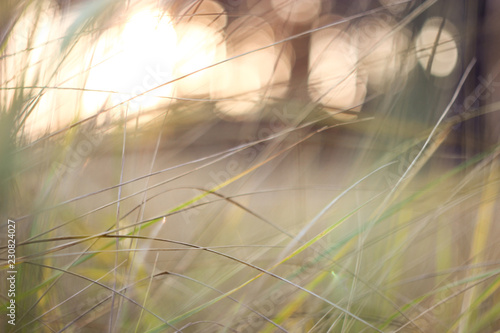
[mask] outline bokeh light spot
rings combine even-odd
[[[416,40],[417,56],[420,64],[424,70],[428,69],[431,60],[430,70],[430,74],[437,77],[445,77],[451,74],[456,66],[458,61],[458,50],[454,35],[456,35],[456,28],[448,21],[443,18],[438,17],[428,18]]]

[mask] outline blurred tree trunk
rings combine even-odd
[[[500,36],[500,2],[495,0],[487,0],[485,5],[484,18],[482,29],[480,47],[482,65],[482,77],[488,81],[491,81],[488,91],[492,94],[482,104],[487,105],[500,101]],[[500,112],[492,112],[485,116],[486,123],[484,135],[486,145],[490,146],[499,142],[500,138]]]

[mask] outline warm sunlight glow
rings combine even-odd
[[[39,1],[29,6],[17,22],[10,35],[5,49],[7,57],[0,62],[3,67],[1,80],[3,85],[7,90],[0,91],[0,99],[5,106],[20,110],[23,125],[21,135],[29,140],[33,140],[66,126],[77,118],[79,110],[79,101],[83,79],[84,67],[81,56],[85,51],[81,45],[76,45],[72,47],[64,47],[64,39],[65,33],[75,18],[75,12],[69,12],[61,16],[52,2],[46,1]],[[26,108],[11,104],[30,102]]]
[[[500,333],[500,0],[0,0],[0,223],[3,231],[0,242],[3,332],[204,333],[288,332],[293,333]]]
[[[273,8],[282,20],[286,21],[290,21],[294,23],[306,23],[310,22],[318,16],[320,12],[321,8],[321,0],[270,0]]]
[[[334,112],[351,108],[357,104],[356,97],[358,96],[357,91],[358,81],[356,64],[358,59],[357,55],[357,51],[351,37],[346,33],[336,28],[328,28],[316,32],[312,35],[310,48],[309,75],[308,81],[309,85],[309,94],[313,102],[318,102],[329,108],[334,109]]]
[[[96,112],[108,101],[109,106],[127,102],[132,112],[157,105],[163,98],[172,96],[173,88],[172,84],[162,85],[173,79],[173,69],[175,62],[177,37],[169,17],[164,13],[157,11],[145,10],[132,16],[125,26],[122,32],[116,29],[109,30],[100,38],[92,56],[93,59],[86,88],[93,91],[87,92],[84,97],[84,107],[89,112]]]
[[[271,46],[275,41],[274,31],[270,24],[261,18],[248,16],[233,21],[227,29],[227,58],[237,57],[216,67],[217,84],[213,86],[212,97],[218,101],[217,106],[223,118],[240,119],[254,115],[262,101],[270,97],[283,97],[287,91],[291,68],[293,53],[283,49],[284,45]]]
[[[30,108],[25,109],[22,115],[24,119],[23,134],[31,138],[41,136],[43,132],[59,123],[60,117],[55,111],[58,105],[54,103],[54,90],[38,88],[44,85],[49,86],[50,82],[54,82],[50,76],[48,69],[55,69],[49,58],[57,58],[55,51],[54,43],[48,42],[60,36],[58,27],[60,23],[60,19],[48,2],[41,2],[36,6],[30,6],[20,18],[9,37],[9,42],[6,49],[6,54],[11,55],[1,60],[0,65],[4,66],[1,79],[2,86],[10,89],[0,91],[1,101],[7,107],[15,102],[16,88],[25,86],[27,91],[32,90],[34,94],[39,94],[36,103],[31,104]]]
[[[357,40],[363,67],[368,73],[369,77],[369,85],[378,90],[382,90],[386,88],[386,84],[395,78],[404,79],[408,73],[415,66],[414,53],[409,51],[410,35],[408,31],[403,29],[397,32],[393,32],[396,22],[392,19],[385,17],[372,16],[364,19],[360,22],[356,30]]]
[[[199,96],[209,97],[210,92],[210,88],[212,81],[217,79],[215,76],[215,68],[208,68],[212,65],[225,59],[226,55],[226,49],[223,35],[218,31],[209,26],[199,22],[189,23],[178,25],[176,28],[179,38],[176,57],[177,65],[175,73],[176,78],[183,77],[176,84],[177,92],[180,97]]]
[[[211,87],[218,79],[216,76],[216,69],[212,66],[226,58],[226,46],[223,32],[227,22],[227,18],[223,6],[214,1],[207,0],[188,4],[186,8],[181,13],[182,19],[175,27],[178,35],[178,39],[176,55],[176,68],[174,74],[175,78],[180,78],[176,83],[176,92],[179,97],[194,97],[209,98]]]
[[[189,4],[183,12],[182,10],[183,23],[194,23],[209,27],[217,31],[224,29],[227,24],[228,19],[223,6],[219,3],[215,1],[209,0],[205,0],[192,3],[186,2]]]

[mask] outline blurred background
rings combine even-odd
[[[17,221],[17,325],[5,324],[5,332],[41,331],[123,332],[497,332],[500,328],[498,223],[499,139],[498,16],[500,8],[496,1],[409,0],[311,0],[75,1],[65,0],[3,1],[0,5],[0,70],[1,228],[7,230],[7,218]],[[2,262],[2,304],[9,302],[4,286],[7,266]],[[2,232],[1,259],[7,259],[6,233]]]

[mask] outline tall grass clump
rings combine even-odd
[[[479,333],[500,331],[499,176],[499,86],[496,39],[500,33],[494,1],[412,0],[397,1],[291,0],[79,0],[4,1],[0,3],[0,108],[1,314],[2,332],[440,332]]]

